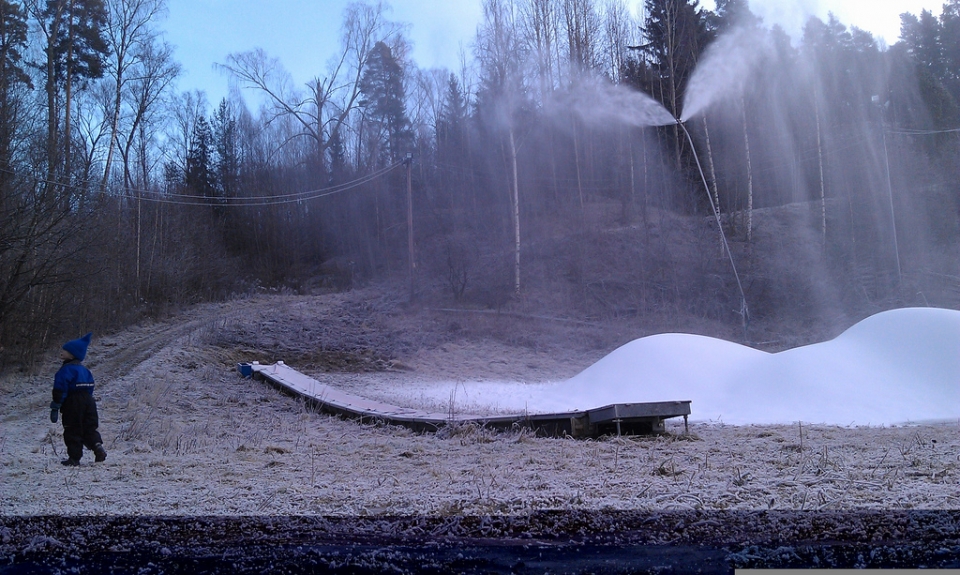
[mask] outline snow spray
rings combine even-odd
[[[683,132],[691,148],[726,252],[738,286],[741,307],[739,312],[745,335],[749,321],[749,312],[741,280],[713,198],[691,135],[684,125],[689,119],[703,112],[718,100],[743,94],[745,83],[765,56],[770,53],[771,47],[767,36],[758,37],[759,32],[756,28],[736,27],[725,33],[707,48],[695,69],[686,90],[683,102],[683,114],[677,119],[661,104],[648,95],[622,86],[595,79],[586,79],[576,84],[565,95],[546,103],[547,109],[573,111],[586,123],[597,125],[622,124],[638,127],[665,126],[676,123]]]
[[[739,312],[745,336],[749,319],[748,309],[742,283],[720,219],[719,212],[712,196],[694,144],[689,132],[684,125],[685,120],[677,119],[661,104],[646,94],[624,87],[600,81],[594,82],[581,82],[564,97],[551,101],[548,107],[573,111],[585,122],[591,124],[608,125],[612,123],[625,124],[637,127],[665,126],[676,123],[686,136],[692,151],[713,213],[715,217],[720,235],[738,285],[741,307]],[[704,107],[725,92],[714,89],[709,95],[695,99],[698,105]]]
[[[614,85],[602,79],[586,78],[576,83],[564,94],[554,96],[545,103],[545,108],[561,117],[572,111],[587,124],[606,126],[613,124],[637,127],[648,127],[669,125],[677,121],[672,114],[661,104],[648,95],[621,85]]]
[[[691,118],[703,112],[716,101],[731,97],[742,96],[746,81],[757,69],[764,58],[773,51],[768,36],[756,27],[734,27],[722,35],[707,48],[694,70],[684,95],[682,115],[676,121],[684,133],[693,153],[710,205],[716,219],[721,238],[736,279],[741,299],[740,313],[745,336],[749,320],[749,313],[743,287],[720,218],[719,211],[716,206],[691,136],[684,124]]]
[[[762,60],[772,52],[772,47],[767,36],[757,29],[753,28],[737,27],[726,32],[708,46],[693,72],[684,94],[683,105],[683,112],[680,119],[684,122],[701,113],[718,100],[733,97],[738,97],[743,94],[746,80],[757,70]]]

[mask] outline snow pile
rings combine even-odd
[[[714,338],[685,334],[662,334],[638,339],[622,346],[568,381],[544,384],[484,382],[422,384],[397,390],[392,399],[439,404],[456,401],[459,408],[469,410],[523,411],[541,413],[589,409],[613,403],[692,400],[693,420],[712,420],[735,424],[768,424],[800,421],[844,425],[877,425],[960,419],[960,310],[912,308],[884,312],[861,321],[833,340],[772,354]]]

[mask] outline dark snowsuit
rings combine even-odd
[[[52,395],[54,404],[59,404],[63,427],[63,438],[70,459],[79,462],[82,456],[84,446],[93,451],[103,442],[97,428],[99,423],[96,403],[93,396],[94,378],[90,371],[76,358],[65,362],[56,374]]]

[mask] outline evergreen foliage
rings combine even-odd
[[[372,133],[374,138],[383,140],[387,158],[392,163],[398,162],[409,149],[410,143],[409,121],[406,112],[403,71],[399,62],[395,59],[389,46],[381,40],[374,45],[358,88],[365,98],[359,103],[367,112],[367,118],[375,128]]]
[[[104,29],[107,25],[108,17],[103,0],[47,0],[45,15],[49,22],[50,28],[55,31],[49,49],[53,54],[57,78],[62,81],[68,74],[79,80],[95,79],[104,76],[104,59],[111,50],[104,35]]]

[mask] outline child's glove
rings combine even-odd
[[[52,423],[56,423],[58,420],[58,416],[61,405],[55,402],[51,402],[50,407],[50,419]]]

